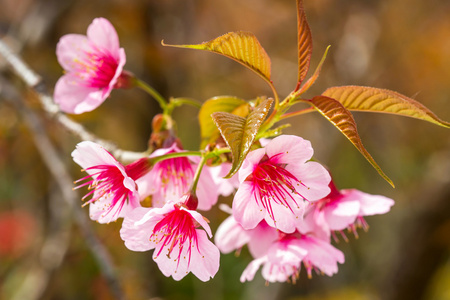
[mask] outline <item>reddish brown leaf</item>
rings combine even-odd
[[[298,87],[302,83],[305,78],[308,71],[312,52],[312,38],[310,29],[306,17],[303,6],[303,0],[297,0],[297,4],[298,38]]]
[[[394,187],[393,183],[385,173],[381,169],[363,145],[358,133],[356,123],[350,111],[348,111],[338,100],[324,96],[317,96],[308,101],[310,103],[326,118],[349,139],[352,143],[372,165],[384,179]]]

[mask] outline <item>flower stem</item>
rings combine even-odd
[[[146,83],[137,78],[135,78],[135,85],[143,90],[149,94],[157,101],[164,112],[166,111],[167,107],[167,102],[164,97],[152,87]]]
[[[152,165],[156,164],[158,162],[168,159],[181,157],[192,156],[201,156],[203,155],[202,152],[198,151],[186,151],[182,152],[176,152],[165,154],[160,156],[152,157],[154,158],[149,158],[149,160]]]
[[[207,155],[203,155],[199,164],[197,167],[192,183],[190,190],[195,196],[196,194],[196,192],[197,186],[201,172],[203,167],[206,162],[206,159]]]
[[[279,120],[283,120],[288,118],[308,113],[316,110],[312,107],[310,107],[298,111],[287,113],[281,116]]]

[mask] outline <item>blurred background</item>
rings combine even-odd
[[[371,230],[334,245],[344,252],[346,260],[334,277],[314,275],[310,281],[302,270],[298,284],[279,283],[266,285],[259,273],[252,282],[241,284],[238,278],[251,259],[245,247],[238,258],[233,254],[221,255],[221,267],[215,278],[204,284],[190,274],[179,282],[163,276],[151,258],[151,252],[138,253],[127,250],[119,236],[121,221],[105,226],[87,220],[85,225],[100,241],[109,254],[126,299],[374,299],[450,299],[450,141],[448,129],[417,120],[387,115],[354,113],[360,135],[367,149],[396,185],[396,189],[391,188],[349,142],[320,115],[313,113],[288,120],[292,125],[285,133],[295,134],[312,141],[315,157],[330,169],[339,188],[356,188],[371,194],[381,194],[394,199],[396,204],[388,215],[366,217]],[[167,0],[163,1],[139,0],[0,0],[0,35],[45,81],[49,92],[63,72],[56,59],[55,48],[60,36],[70,33],[85,34],[88,26],[95,17],[106,17],[114,25],[127,55],[126,68],[154,87],[165,97],[188,97],[203,101],[218,95],[233,95],[247,99],[272,94],[267,85],[250,71],[230,60],[211,53],[163,47],[160,40],[173,44],[194,44],[209,40],[230,31],[244,30],[254,32],[272,60],[272,79],[282,99],[295,87],[297,72],[296,12],[294,0]],[[71,211],[36,147],[35,138],[26,122],[23,110],[9,101],[13,96],[3,91],[0,95],[0,299],[118,299],[109,279],[102,274],[103,267],[96,257],[103,253],[91,245],[82,226],[74,224],[75,214]],[[394,90],[419,101],[445,120],[450,121],[450,0],[395,0],[385,1],[365,0],[305,0],[304,4],[314,42],[311,70],[315,68],[327,46],[331,48],[319,79],[306,95],[313,97],[332,85],[364,85]],[[155,101],[139,90],[114,90],[111,97],[95,111],[72,117],[98,136],[113,141],[124,150],[145,151],[150,133],[152,117],[160,111]],[[83,176],[69,156],[79,140],[46,117],[34,95],[5,65],[0,57],[0,77],[20,92],[20,97],[41,119],[54,148],[63,158],[72,180]],[[184,107],[174,113],[185,149],[198,149],[200,139],[196,108]],[[206,214],[214,231],[226,215],[216,208]],[[81,204],[80,195],[73,191],[77,206]],[[221,198],[221,202],[231,204],[231,198]]]

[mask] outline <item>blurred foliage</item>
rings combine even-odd
[[[346,244],[342,242],[336,246],[345,252],[346,262],[333,278],[315,276],[309,281],[303,271],[298,284],[271,284],[266,287],[260,275],[253,282],[240,284],[240,274],[251,259],[245,248],[238,259],[232,254],[222,255],[220,272],[210,282],[202,283],[190,274],[179,283],[164,277],[151,259],[151,253],[128,252],[119,236],[120,221],[107,226],[91,223],[95,231],[112,255],[128,299],[405,299],[405,290],[411,290],[415,299],[450,299],[449,251],[450,241],[450,142],[448,130],[422,121],[385,115],[354,113],[365,146],[396,185],[396,189],[391,188],[340,133],[318,115],[310,114],[290,120],[292,127],[285,131],[312,141],[317,159],[329,167],[339,188],[358,188],[368,193],[385,195],[397,201],[390,214],[367,218],[371,230]],[[282,0],[187,0],[183,1],[67,0],[0,0],[0,34],[19,50],[25,59],[45,80],[51,91],[62,71],[56,60],[55,47],[59,38],[66,33],[84,33],[94,17],[107,17],[117,29],[121,44],[127,54],[126,68],[153,86],[165,96],[188,97],[203,101],[217,95],[232,95],[245,99],[271,94],[269,87],[252,72],[225,58],[208,53],[162,47],[161,40],[171,44],[194,44],[209,40],[230,31],[243,30],[253,32],[272,59],[272,79],[282,98],[295,87],[297,75],[296,14],[294,1]],[[356,84],[391,89],[418,100],[446,121],[450,120],[450,2],[443,0],[338,1],[328,0],[305,0],[305,9],[312,32],[314,47],[311,69],[315,68],[327,46],[332,45],[320,77],[307,96],[318,95],[330,86]],[[51,231],[52,206],[59,204],[49,201],[56,187],[37,151],[18,111],[0,99],[0,299],[7,299],[16,292],[39,253],[45,236]],[[156,103],[139,90],[117,91],[99,109],[74,118],[99,136],[116,142],[123,149],[141,151],[147,146],[152,116],[159,111]],[[66,256],[60,268],[50,276],[43,299],[114,299],[96,263],[76,228],[72,228]],[[174,110],[180,136],[186,149],[196,149],[200,142],[197,108],[188,107]],[[75,179],[82,175],[70,158],[70,153],[78,141],[50,121],[45,121],[50,137],[65,156]],[[206,213],[214,232],[225,214],[216,209]],[[24,92],[27,103],[39,111],[39,107],[32,95]],[[14,241],[10,235],[18,230]],[[221,199],[229,204],[231,199]]]

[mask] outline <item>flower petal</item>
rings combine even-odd
[[[357,216],[360,210],[360,204],[358,200],[352,199],[346,199],[345,196],[340,198],[342,200],[337,200],[327,205],[323,208],[325,221],[328,223],[330,229],[336,231],[345,229],[350,225],[354,223]]]
[[[250,232],[243,229],[241,225],[237,223],[233,216],[230,216],[222,222],[219,226],[214,236],[214,240],[216,245],[222,253],[229,253],[233,251],[241,248],[250,241]]]
[[[341,193],[346,197],[351,197],[358,200],[360,202],[361,206],[359,213],[360,216],[366,216],[370,215],[383,214],[389,212],[390,208],[394,205],[395,201],[391,199],[384,196],[378,195],[373,195],[362,192],[354,189],[348,190],[341,190]]]
[[[193,247],[192,252],[191,262],[189,266],[190,270],[196,277],[205,282],[214,277],[217,272],[219,268],[220,260],[220,253],[218,248],[210,241],[206,235],[205,231],[201,230],[196,230],[197,234],[198,248],[197,252]]]
[[[313,149],[310,142],[300,137],[292,135],[282,135],[275,138],[268,143],[266,147],[266,152],[270,159],[271,158],[276,156],[276,161],[273,163],[284,164],[301,164],[311,159],[313,153]]]
[[[89,26],[87,30],[87,35],[88,39],[94,43],[98,47],[108,50],[114,57],[118,58],[119,43],[119,39],[116,31],[112,24],[108,20],[104,18],[95,18]]]
[[[86,36],[79,34],[67,34],[60,38],[56,48],[56,53],[57,59],[60,64],[64,70],[69,71],[75,70],[78,64],[81,58],[84,57],[84,53],[92,51],[91,44]]]
[[[120,235],[125,244],[127,248],[133,251],[146,251],[154,248],[155,244],[151,243],[149,239],[153,231],[154,226],[159,220],[158,218],[148,221],[142,224],[138,225],[136,223],[144,218],[152,208],[138,207],[127,214],[122,224],[122,227],[120,231]]]
[[[103,165],[116,165],[117,161],[111,154],[100,145],[90,141],[84,141],[77,144],[75,149],[72,153],[73,160],[84,169],[94,166]],[[87,170],[85,171],[90,174],[95,173],[95,171]]]
[[[285,169],[287,170],[298,179],[301,183],[295,186],[297,192],[308,201],[314,201],[322,199],[330,193],[329,183],[331,179],[329,172],[320,164],[316,162],[309,162],[300,165],[296,165],[288,164]]]
[[[97,89],[85,86],[75,75],[69,73],[62,76],[56,83],[54,93],[54,101],[59,105],[61,110],[67,113],[79,114],[93,110],[103,103],[103,102],[109,94],[110,90],[108,88],[108,93]]]
[[[262,221],[252,230],[246,231],[250,238],[248,243],[248,247],[250,252],[254,258],[260,257],[266,254],[268,249],[273,242],[277,240],[278,236],[278,232],[275,228],[270,226],[264,221]]]
[[[251,229],[255,228],[258,224],[264,217],[266,213],[265,209],[259,207],[254,198],[253,186],[250,182],[244,181],[240,186],[238,190],[235,195],[232,206],[233,211],[233,215],[238,223],[245,229]]]
[[[253,280],[254,277],[260,266],[267,261],[267,256],[263,256],[263,257],[256,259],[249,263],[247,267],[244,270],[240,278],[240,280],[242,283],[246,281],[250,281]]]

